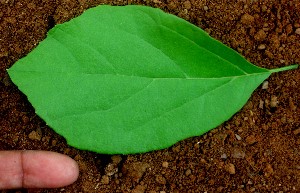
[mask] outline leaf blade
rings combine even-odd
[[[205,32],[183,20],[156,9],[139,6],[113,7],[107,6],[100,6],[87,11],[81,16],[50,30],[47,38],[34,50],[27,56],[16,63],[8,72],[14,83],[18,85],[19,89],[26,94],[40,116],[58,133],[65,137],[70,145],[82,149],[111,154],[120,153],[124,154],[136,153],[165,148],[184,138],[202,134],[215,127],[227,120],[245,104],[254,89],[273,72],[253,65],[235,52],[224,45],[208,36]]]

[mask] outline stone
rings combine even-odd
[[[267,36],[264,30],[262,30],[262,29],[258,31],[254,36],[255,40],[260,41],[264,41]]]
[[[162,167],[167,168],[168,168],[169,164],[169,163],[165,161],[165,162],[162,163]]]
[[[247,13],[245,14],[241,17],[241,20],[240,20],[242,24],[246,25],[250,25],[253,24],[254,20],[254,17],[251,15]]]
[[[155,180],[156,180],[157,183],[164,185],[166,184],[166,179],[161,175],[157,175]]]
[[[107,184],[105,185],[109,184],[110,180],[108,176],[107,175],[103,175],[105,176],[102,176],[101,182],[104,184]]]
[[[296,135],[300,134],[300,128],[297,129],[293,131],[294,135]]]
[[[261,44],[258,46],[258,50],[262,50],[266,49],[266,45],[265,44]]]
[[[245,157],[245,152],[243,150],[236,148],[233,150],[233,152],[231,156],[234,158],[239,158],[240,159]]]
[[[29,139],[34,140],[40,141],[42,137],[40,133],[36,131],[33,131],[28,135]]]
[[[226,164],[224,167],[225,171],[226,171],[230,174],[235,174],[236,172],[234,164],[230,163]]]

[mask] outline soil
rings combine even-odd
[[[18,190],[9,191],[3,189],[2,193],[13,192],[92,192],[131,192],[135,193],[204,192],[212,193],[217,192],[300,192],[300,69],[273,74],[262,86],[257,89],[243,109],[226,122],[203,136],[189,138],[178,143],[167,149],[136,155],[102,155],[91,152],[78,150],[67,145],[65,140],[48,127],[34,112],[33,108],[25,97],[9,79],[6,69],[10,67],[19,59],[27,54],[45,38],[47,31],[56,24],[65,22],[81,14],[85,9],[101,4],[123,5],[128,4],[140,4],[160,8],[167,12],[177,15],[206,30],[210,35],[226,44],[237,51],[254,64],[262,67],[271,68],[279,67],[300,62],[300,0],[294,0],[186,0],[116,0],[112,1],[102,0],[50,0],[46,1],[36,0],[0,0],[0,150],[11,150],[38,149],[58,152],[68,155],[78,162],[80,169],[80,177],[73,185],[58,189]]]

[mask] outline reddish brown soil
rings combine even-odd
[[[184,140],[167,149],[139,155],[117,156],[100,155],[95,153],[78,150],[68,146],[63,138],[52,131],[40,118],[35,115],[34,110],[23,94],[11,82],[7,74],[6,69],[13,65],[16,61],[27,54],[42,40],[46,37],[47,31],[57,23],[61,23],[81,14],[85,9],[103,3],[116,5],[133,4],[141,4],[161,8],[166,11],[179,16],[203,28],[213,36],[239,52],[256,65],[268,68],[273,68],[295,63],[300,63],[300,0],[294,0],[210,0],[182,0],[178,1],[168,0],[116,0],[112,1],[72,0],[51,0],[47,1],[35,0],[0,0],[0,150],[40,149],[54,151],[66,154],[75,159],[80,167],[80,176],[77,182],[65,188],[50,190],[36,190],[32,192],[131,192],[137,193],[192,192],[300,192],[300,69],[273,74],[268,80],[268,89],[258,88],[244,108],[228,121],[205,135]],[[20,190],[16,192],[25,192],[28,190]],[[5,190],[1,193],[13,192]]]

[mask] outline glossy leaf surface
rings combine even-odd
[[[249,98],[254,89],[274,71],[279,71],[295,67],[276,69],[272,71],[254,66],[236,52],[210,37],[201,29],[175,16],[165,13],[158,9],[141,6],[129,6],[121,7],[99,6],[88,10],[78,17],[68,22],[56,26],[49,31],[47,38],[43,41],[30,53],[19,61],[8,71],[12,80],[27,97],[36,110],[37,114],[43,118],[50,127],[66,138],[69,144],[81,149],[110,154],[119,153],[123,154],[145,152],[168,147],[180,140],[193,136],[198,136],[214,128],[227,120],[243,106]]]

